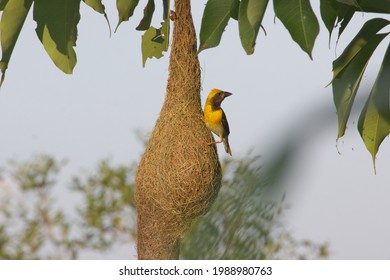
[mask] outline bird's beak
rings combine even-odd
[[[232,93],[228,92],[224,92],[224,98],[225,98],[232,95]]]

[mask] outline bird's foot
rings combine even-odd
[[[204,123],[205,123],[203,114],[198,114],[197,117]]]
[[[223,140],[218,140],[220,141],[206,142],[207,145],[212,146],[210,145],[215,145],[223,142],[221,141]]]

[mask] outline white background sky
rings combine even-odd
[[[247,56],[240,45],[236,21],[231,21],[218,48],[204,51],[199,56],[203,71],[202,82],[202,103],[210,89],[217,87],[234,93],[223,104],[231,127],[230,145],[235,156],[245,156],[250,148],[267,157],[287,139],[302,139],[302,144],[286,181],[290,208],[285,217],[286,225],[297,239],[307,238],[317,242],[329,242],[332,259],[390,259],[390,187],[389,180],[390,148],[389,139],[385,139],[378,156],[376,177],[373,172],[371,158],[356,130],[357,115],[351,117],[345,138],[340,139],[336,148],[337,120],[330,88],[323,88],[332,78],[331,63],[335,57],[334,39],[330,50],[328,46],[328,34],[323,24],[313,52],[314,62],[294,43],[280,21],[275,22],[271,3],[263,22],[267,36],[260,32],[254,56]],[[0,166],[4,166],[9,159],[28,160],[33,154],[46,153],[69,161],[62,174],[63,198],[66,205],[66,186],[71,176],[79,173],[80,169],[92,169],[100,159],[109,157],[116,163],[129,163],[138,159],[142,152],[142,145],[135,135],[136,129],[150,132],[159,113],[165,94],[169,53],[159,60],[149,60],[143,70],[140,47],[141,33],[134,30],[142,16],[142,10],[147,1],[141,1],[134,19],[122,24],[111,39],[104,18],[82,3],[82,16],[76,50],[79,60],[73,75],[67,76],[57,69],[46,54],[35,34],[35,23],[30,14],[14,51],[5,82],[0,92]],[[361,84],[370,85],[379,68],[388,39],[375,54]],[[370,15],[356,15],[339,44],[336,53],[340,52]],[[198,31],[205,1],[192,1],[195,26]],[[112,26],[116,27],[117,17],[114,1],[106,3],[107,12]],[[120,252],[112,252],[113,257],[127,258],[127,249],[121,248]],[[315,13],[319,15],[319,7],[314,5]],[[220,156],[225,156],[223,149],[219,147]]]

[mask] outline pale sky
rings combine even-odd
[[[332,76],[331,63],[370,15],[355,16],[335,52],[333,39],[330,50],[328,46],[328,34],[323,24],[313,52],[314,62],[292,40],[280,21],[274,22],[273,10],[270,6],[263,22],[267,35],[260,31],[254,56],[247,56],[240,45],[236,21],[230,22],[219,47],[202,52],[199,57],[202,69],[202,103],[211,88],[217,87],[233,93],[222,105],[228,117],[231,131],[229,140],[234,156],[245,156],[250,148],[267,157],[291,137],[303,142],[285,182],[288,188],[287,198],[290,208],[286,213],[285,222],[296,239],[308,239],[318,242],[328,242],[332,259],[390,259],[390,253],[390,183],[390,173],[386,173],[390,162],[390,143],[387,137],[380,149],[377,162],[377,176],[374,175],[371,158],[356,130],[357,114],[351,117],[345,137],[339,140],[336,147],[337,120],[330,88],[325,88]],[[142,16],[143,4],[142,0],[134,18],[123,24],[111,38],[104,18],[82,3],[82,16],[76,50],[79,59],[73,75],[65,75],[53,65],[35,34],[35,25],[30,14],[14,52],[0,95],[0,166],[4,166],[10,158],[25,160],[36,154],[45,153],[70,160],[61,175],[65,189],[69,176],[79,174],[80,169],[92,169],[100,159],[109,157],[116,163],[129,163],[139,158],[143,148],[135,135],[135,130],[151,131],[158,116],[164,97],[168,71],[168,53],[160,60],[148,60],[143,70],[140,47],[141,33],[134,30]],[[374,56],[361,85],[370,85],[378,70],[388,37]],[[195,26],[198,31],[205,1],[192,1]],[[106,1],[107,13],[113,27],[118,23],[114,3]],[[127,258],[122,247],[119,252],[111,252],[114,258]],[[221,157],[226,156],[222,147],[218,147]],[[320,10],[315,6],[315,11],[318,16]],[[322,111],[330,113],[321,116]]]

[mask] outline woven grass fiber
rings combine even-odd
[[[137,232],[137,250],[139,259],[177,259],[179,255],[180,237],[188,230],[191,223],[195,218],[207,212],[218,193],[221,183],[221,170],[216,147],[205,145],[214,138],[199,117],[202,113],[200,94],[200,70],[198,58],[196,52],[196,36],[190,9],[190,0],[175,0],[175,7],[176,17],[174,21],[173,39],[171,49],[168,80],[165,101],[140,163],[136,176]]]

